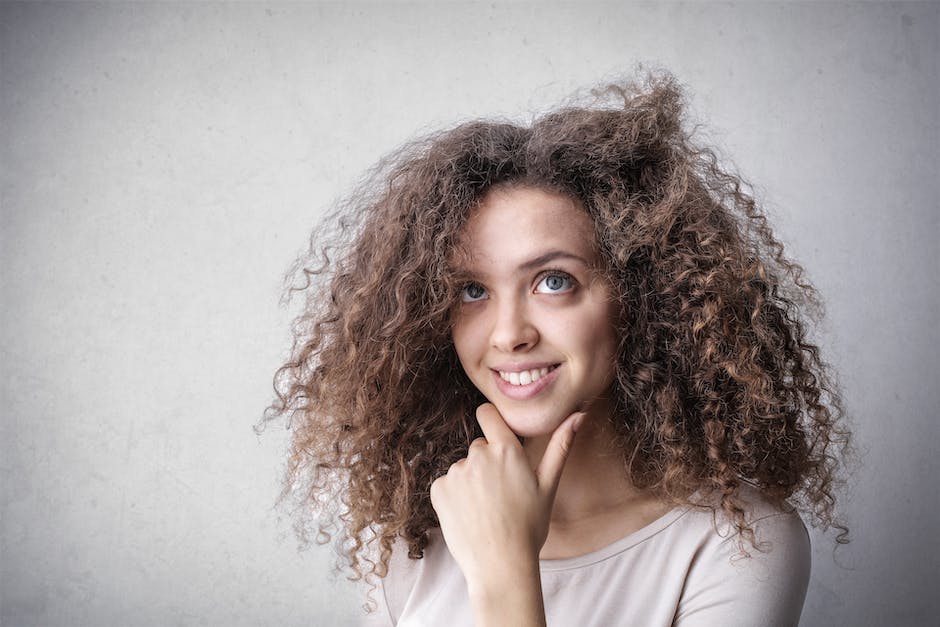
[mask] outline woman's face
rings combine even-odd
[[[466,270],[469,279],[463,290],[452,328],[453,341],[462,367],[475,386],[495,405],[517,436],[529,437],[550,434],[575,410],[603,411],[607,408],[606,395],[613,380],[618,341],[614,324],[618,310],[608,283],[596,269],[600,264],[591,219],[576,200],[564,195],[532,188],[505,188],[490,191],[465,227],[461,240],[469,255]]]

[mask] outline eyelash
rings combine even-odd
[[[461,301],[465,303],[470,303],[477,302],[484,299],[483,296],[476,298],[472,298],[468,299],[467,294],[468,290],[472,288],[478,288],[483,291],[485,297],[485,289],[478,283],[470,282],[465,285],[461,290],[460,295]]]
[[[550,269],[542,272],[536,277],[536,293],[543,293],[551,295],[563,294],[572,290],[577,285],[575,280],[569,273],[559,270]],[[485,299],[486,293],[486,289],[478,283],[473,282],[469,282],[461,289],[461,302],[468,303],[478,302]],[[566,288],[558,291],[537,292],[538,287],[546,279],[551,277],[557,277],[567,282]],[[468,290],[472,288],[477,288],[483,291],[482,295],[476,298],[472,297],[468,298]]]
[[[544,292],[548,294],[559,294],[566,293],[575,287],[575,279],[569,274],[559,270],[546,270],[537,277],[536,288],[543,283],[542,282],[551,277],[557,277],[567,282],[567,287],[559,291]]]

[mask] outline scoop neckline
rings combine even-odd
[[[676,522],[690,510],[689,506],[678,506],[643,527],[601,548],[582,555],[566,558],[539,560],[540,572],[548,572],[566,570],[584,567],[610,558],[648,540]]]

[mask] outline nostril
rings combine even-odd
[[[523,306],[503,303],[503,308],[493,310],[494,316],[491,320],[490,335],[491,346],[505,352],[520,352],[529,350],[538,342],[539,334],[536,328],[524,312],[519,309]]]

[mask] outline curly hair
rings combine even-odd
[[[452,253],[466,219],[493,186],[520,185],[560,192],[576,198],[591,216],[607,273],[623,307],[614,390],[616,440],[631,482],[677,502],[689,502],[693,493],[713,495],[715,506],[753,543],[742,488],[749,483],[776,505],[795,504],[818,526],[839,528],[838,542],[846,541],[847,531],[833,513],[840,456],[847,444],[840,395],[807,329],[820,304],[801,267],[788,259],[744,181],[720,166],[715,151],[697,145],[684,127],[682,93],[672,76],[655,74],[644,81],[597,90],[590,105],[561,107],[526,125],[476,120],[414,142],[383,161],[340,211],[343,216],[325,248],[315,234],[309,252],[298,264],[307,306],[295,323],[292,355],[275,375],[276,398],[265,419],[287,416],[293,433],[284,494],[300,498],[300,534],[315,528],[324,542],[338,532],[337,544],[356,577],[385,574],[394,543],[405,541],[410,558],[420,558],[437,523],[428,488],[481,435],[472,412],[484,400],[461,369],[450,335],[450,318],[460,291]]]

